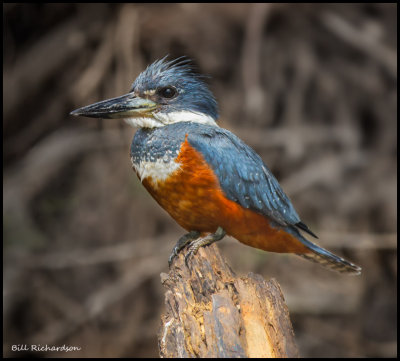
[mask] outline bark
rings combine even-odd
[[[199,249],[198,253],[189,259],[189,269],[185,264],[183,251],[175,260],[168,274],[161,273],[162,283],[167,290],[165,294],[166,309],[162,317],[162,323],[159,335],[160,357],[298,357],[298,352],[288,311],[280,287],[275,279],[265,280],[259,275],[250,273],[245,277],[237,276],[221,256],[217,247],[214,243],[213,245]]]

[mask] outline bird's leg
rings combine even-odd
[[[186,254],[185,257],[185,263],[187,267],[188,265],[188,261],[189,257],[193,254],[196,254],[199,248],[213,243],[222,239],[226,234],[225,230],[221,227],[218,227],[218,228],[215,233],[207,235],[207,236],[194,240],[190,245],[189,250]]]
[[[191,231],[180,238],[173,249],[168,261],[170,267],[171,265],[173,260],[184,247],[189,243],[194,240],[198,238],[200,234],[200,232],[196,231]]]

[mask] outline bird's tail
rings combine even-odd
[[[351,275],[357,275],[361,274],[361,267],[358,266],[342,258],[319,246],[311,242],[305,238],[296,230],[291,229],[291,233],[296,235],[299,240],[309,249],[309,252],[302,254],[297,254],[306,259],[314,262],[319,264],[328,269],[342,273],[345,273]]]
[[[361,267],[358,266],[340,257],[335,255],[328,251],[317,246],[319,248],[325,252],[314,251],[304,254],[299,254],[299,256],[311,261],[319,264],[324,267],[337,272],[344,273],[351,275],[359,275],[361,272]]]

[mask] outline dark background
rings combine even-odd
[[[4,341],[4,356],[137,357],[158,356],[157,336],[164,299],[159,273],[168,271],[167,258],[183,230],[150,198],[130,168],[129,149],[134,130],[119,120],[99,120],[70,117],[69,112],[83,105],[126,93],[137,75],[152,61],[170,53],[171,58],[189,55],[202,73],[210,74],[209,84],[220,104],[220,125],[234,132],[261,155],[292,200],[303,221],[320,236],[320,244],[364,267],[361,277],[338,275],[294,256],[271,254],[247,247],[230,238],[218,244],[238,275],[253,272],[278,280],[286,297],[301,357],[392,357],[397,355],[396,293],[397,143],[397,4],[5,4],[3,8],[3,129]],[[12,345],[65,345],[82,347],[77,352],[12,352]]]

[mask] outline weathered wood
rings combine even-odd
[[[189,268],[185,265],[183,251],[171,266],[169,274],[161,273],[161,281],[166,288],[165,299],[166,308],[162,318],[162,323],[159,335],[160,357],[298,357],[298,352],[288,311],[280,287],[274,278],[266,282],[260,275],[250,273],[245,277],[238,277],[221,256],[217,247],[215,244],[199,249],[198,253],[189,259]]]

